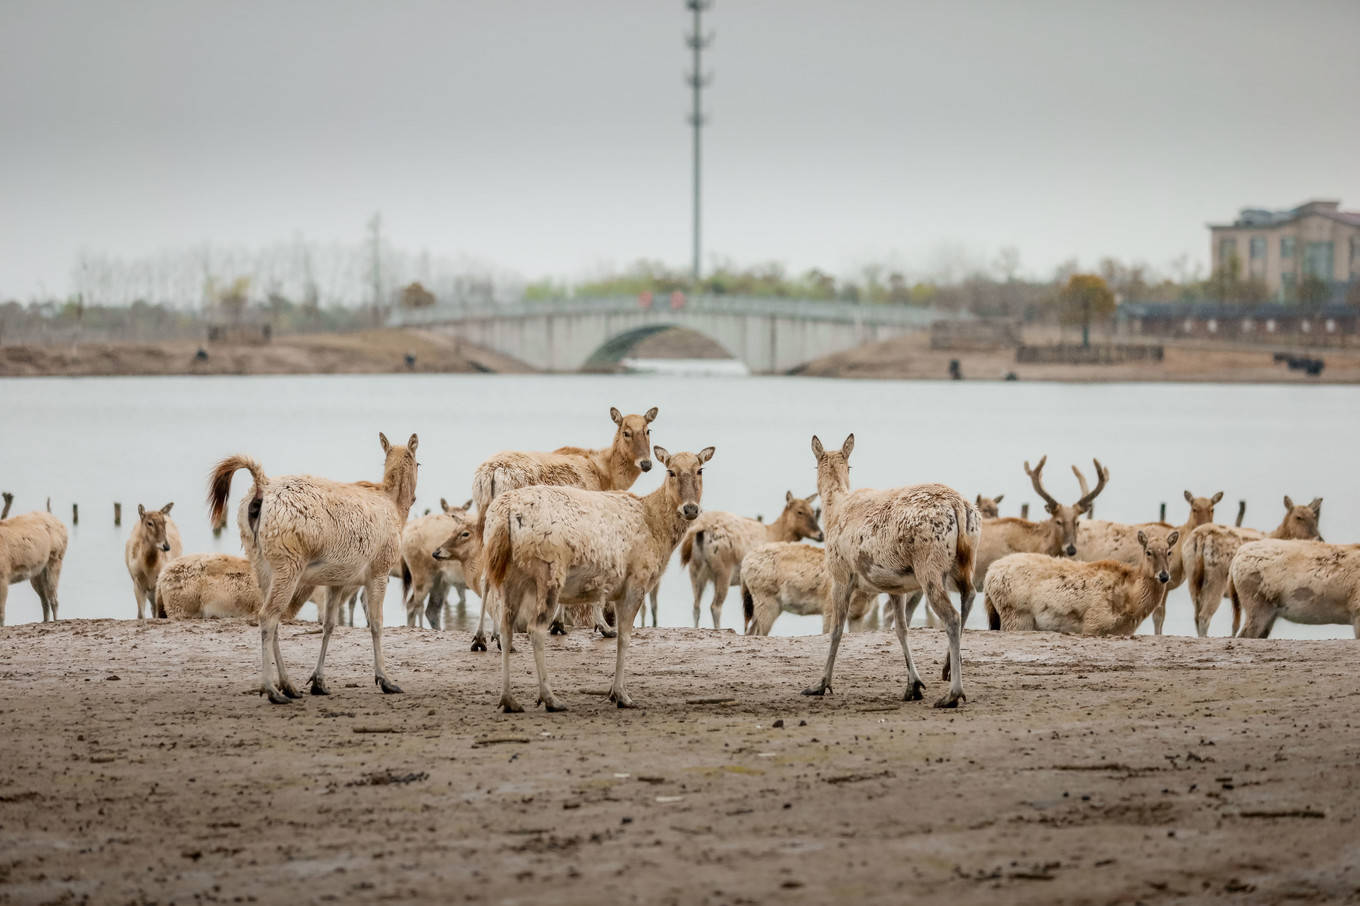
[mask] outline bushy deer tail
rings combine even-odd
[[[687,532],[681,543],[681,564],[687,566],[691,561],[694,555],[694,548],[696,544],[702,549],[704,530],[698,530]]]
[[[409,607],[408,600],[412,590],[413,578],[409,566],[403,557],[401,563],[402,600]]]
[[[956,557],[957,570],[955,576],[956,583],[961,594],[966,593],[965,589],[972,590],[975,560],[974,535],[980,531],[980,521],[976,509],[960,496],[953,503],[957,524]]]
[[[269,481],[259,463],[247,456],[237,455],[226,458],[218,463],[210,475],[209,482],[208,502],[210,509],[210,525],[217,530],[226,524],[226,506],[228,501],[231,480],[235,472],[241,469],[246,469],[251,473],[254,483],[252,494],[253,504],[250,511],[251,526],[253,531],[258,523],[259,513],[259,505]]]
[[[490,523],[489,529],[484,539],[483,554],[486,572],[486,581],[489,588],[499,588],[503,586],[505,578],[508,573],[512,557],[512,551],[509,518],[508,511],[503,518]]]
[[[1232,606],[1232,628],[1231,635],[1236,638],[1240,626],[1242,610],[1240,598],[1239,594],[1231,578],[1229,578],[1228,585],[1228,593],[1230,597]]]
[[[754,604],[753,597],[744,579],[740,585],[741,596],[745,623],[745,633],[750,634],[754,616]]]

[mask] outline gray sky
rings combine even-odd
[[[578,278],[643,257],[688,263],[690,174],[682,0],[447,2],[94,2],[2,0],[0,18],[0,298],[67,291],[79,249],[132,258],[205,242],[254,246],[290,238],[357,241],[376,209],[397,247],[483,260],[524,275]],[[1360,210],[1360,2],[912,3],[784,0],[718,0],[706,20],[716,32],[706,136],[706,252],[745,264],[771,259],[847,273],[878,260],[918,275],[1017,245],[1025,272],[1045,276],[1067,257],[1144,259],[1160,269],[1180,253],[1207,261],[1206,221],[1230,218],[1242,205],[1290,206],[1311,197],[1332,197]]]

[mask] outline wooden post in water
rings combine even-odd
[[[78,504],[74,503],[72,505],[72,526],[78,525]]]
[[[46,498],[46,510],[49,514],[52,512],[51,505],[51,501],[50,496]]]
[[[1159,521],[1165,522],[1166,518],[1166,503],[1161,501],[1159,508]]]
[[[1235,524],[1238,528],[1242,526],[1246,509],[1246,503],[1245,499],[1241,499],[1239,502],[1238,512],[1236,518]]]
[[[1028,519],[1029,509],[1029,502],[1023,502],[1021,506],[1021,519]]]
[[[2,493],[3,499],[3,510],[0,514],[0,519],[4,519],[8,517],[13,502],[14,496],[12,492],[7,491]]]
[[[114,526],[121,526],[121,502],[114,502],[113,506],[114,510]]]

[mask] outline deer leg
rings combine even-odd
[[[0,627],[5,626],[5,611],[9,584],[7,575],[0,575]]]
[[[721,629],[721,619],[722,607],[731,584],[733,569],[729,567],[725,568],[721,566],[713,572],[714,597],[710,608],[714,629]]]
[[[406,613],[406,624],[408,628],[421,628],[421,606],[430,592],[430,582],[427,576],[423,574],[418,577],[413,577],[404,602]]]
[[[1154,634],[1161,637],[1164,620],[1166,613],[1166,602],[1164,597],[1161,603],[1156,607],[1151,615],[1154,627]]]
[[[976,590],[971,582],[958,583],[958,587],[960,594],[960,605],[961,627],[965,627],[976,596]]]
[[[832,680],[836,656],[842,636],[851,597],[854,591],[855,581],[853,575],[845,584],[833,578],[832,589],[834,623],[832,628],[829,653],[822,678],[819,684],[804,690],[803,695],[822,696],[832,692]]]
[[[936,708],[954,708],[965,699],[961,682],[961,621],[959,613],[955,610],[942,581],[939,577],[934,577],[926,583],[925,593],[931,609],[943,624],[948,636],[949,644],[948,661],[945,668],[946,676],[951,682],[950,691],[935,703]]]
[[[557,587],[551,566],[541,561],[535,581],[535,612],[528,628],[530,634],[539,686],[538,702],[543,704],[548,712],[566,711],[566,707],[555,695],[551,688],[545,663],[544,648],[548,619],[552,611],[556,609]]]
[[[494,593],[488,586],[481,598],[481,603],[478,627],[471,645],[471,651],[487,651],[487,639],[485,628],[491,606],[491,598]]]
[[[282,668],[282,663],[278,655],[278,628],[282,615],[286,612],[300,580],[300,570],[291,563],[271,564],[271,574],[267,594],[260,613],[261,651],[261,690],[272,704],[288,704],[292,700],[275,681],[275,667]]]
[[[297,699],[302,697],[302,693],[298,691],[287,674],[285,663],[281,653],[279,633],[276,629],[273,635],[272,644],[278,679],[278,688],[286,696],[291,699]]]
[[[441,629],[443,612],[447,597],[447,583],[443,577],[442,573],[434,572],[432,580],[429,595],[425,610],[425,615],[431,629],[436,630]]]
[[[139,582],[133,579],[134,593],[137,609],[137,618],[139,621],[144,619],[145,597]],[[46,620],[46,614],[47,608],[44,601],[44,620]]]
[[[50,612],[52,621],[56,620],[55,609],[52,605],[52,601],[46,586],[46,574],[45,570],[31,577],[30,584],[39,599],[43,614],[43,622],[48,622]]]
[[[659,628],[659,579],[658,582],[649,593],[652,622],[652,628]]]
[[[512,649],[509,642],[513,637],[515,618],[519,605],[520,590],[517,583],[502,585],[498,592],[501,596],[499,617],[500,627],[500,634],[506,641],[501,645],[502,669],[502,691],[499,706],[505,713],[518,713],[523,711],[523,707],[518,703],[511,693],[510,675],[510,660]]]
[[[609,697],[620,709],[637,707],[625,689],[625,663],[632,625],[637,609],[641,606],[646,590],[635,587],[631,582],[623,594],[616,602],[616,621],[618,629],[616,652],[616,669],[614,681],[610,691]]]
[[[693,628],[699,628],[700,624],[701,602],[702,596],[706,582],[702,565],[696,559],[691,561],[689,568],[689,573],[693,595]]]
[[[324,666],[330,638],[345,602],[344,588],[330,588],[321,606],[322,612],[322,636],[317,666],[308,681],[311,695],[330,695],[331,691],[324,678]]]
[[[404,692],[398,685],[388,679],[385,669],[385,662],[381,643],[384,600],[390,569],[373,570],[364,592],[370,631],[373,645],[375,682],[384,694],[396,694]]]
[[[603,638],[615,638],[617,634],[617,629],[609,626],[605,616],[605,599],[602,597],[593,604],[592,612],[594,623],[594,629],[599,631]],[[619,623],[620,615],[615,607],[615,623]]]
[[[924,685],[916,669],[908,643],[908,624],[911,617],[910,611],[905,607],[903,595],[889,595],[887,602],[890,611],[893,615],[895,632],[905,657],[908,673],[908,682],[903,698],[906,702],[923,699]],[[913,595],[912,611],[920,598],[919,592]]]

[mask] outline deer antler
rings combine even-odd
[[[1109,475],[1108,469],[1102,466],[1098,460],[1093,459],[1093,463],[1097,477],[1097,485],[1094,491],[1087,492],[1085,482],[1078,470],[1077,475],[1082,484],[1083,496],[1075,506],[1079,509],[1086,509],[1102,491],[1106,485]]]
[[[1056,509],[1060,504],[1042,487],[1041,474],[1046,462],[1046,455],[1041,458],[1036,466],[1031,470],[1028,460],[1024,462],[1024,468],[1027,475],[1031,478],[1032,484],[1036,492],[1046,503],[1052,509]]]
[[[1086,478],[1079,468],[1074,463],[1071,468],[1079,484],[1082,496],[1089,494],[1089,487]]]

